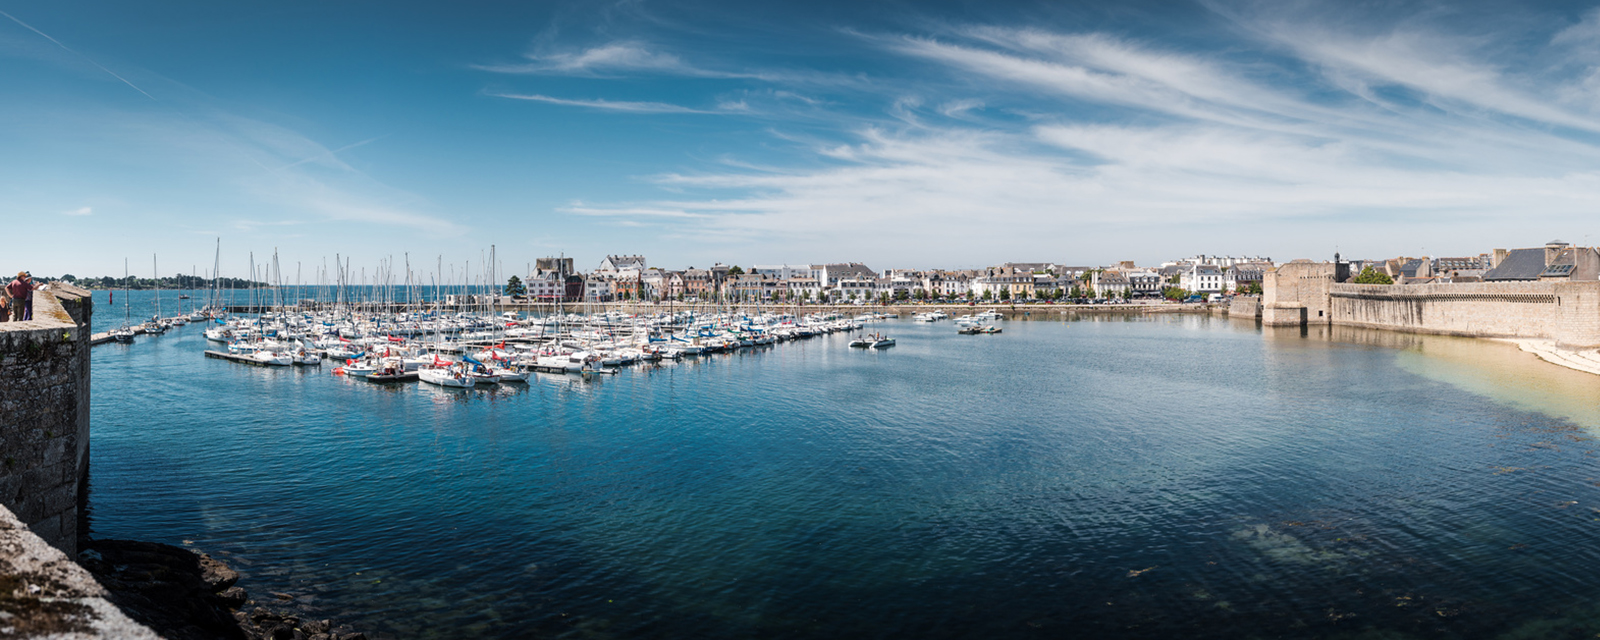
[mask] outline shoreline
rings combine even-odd
[[[1596,375],[1600,375],[1600,350],[1576,350],[1559,347],[1555,340],[1531,338],[1491,338],[1497,341],[1514,344],[1523,352],[1531,353],[1543,361],[1577,371]]]

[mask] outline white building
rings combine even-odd
[[[812,277],[812,265],[784,265],[755,265],[751,267],[750,273],[774,277],[780,280],[787,280],[798,277]]]
[[[1193,264],[1181,273],[1180,286],[1188,291],[1202,294],[1217,293],[1223,293],[1225,284],[1223,269],[1215,265],[1207,264]]]
[[[596,270],[598,274],[617,276],[631,275],[636,276],[647,268],[646,259],[640,255],[623,256],[617,255],[608,255]]]

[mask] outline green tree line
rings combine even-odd
[[[118,289],[143,290],[160,288],[165,289],[210,289],[213,285],[213,281],[209,279],[186,275],[158,278],[140,278],[132,276],[122,277],[78,277],[71,274],[66,274],[57,279],[90,289]],[[242,289],[254,287],[267,287],[266,283],[234,278],[220,278],[220,287],[224,289]]]

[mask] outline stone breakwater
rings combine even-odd
[[[97,540],[87,543],[79,562],[105,587],[109,600],[128,616],[170,640],[197,640],[219,638],[242,640],[366,640],[366,635],[327,619],[316,619],[276,606],[270,608],[252,599],[237,583],[241,575],[205,553],[158,543],[114,540]],[[293,597],[272,593],[275,606]]]

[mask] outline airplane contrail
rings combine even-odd
[[[61,42],[4,11],[0,11],[1,15],[34,32],[65,50],[81,57],[103,71],[144,95],[149,98],[158,102],[153,96],[126,79],[105,67],[87,56],[68,47]]]

